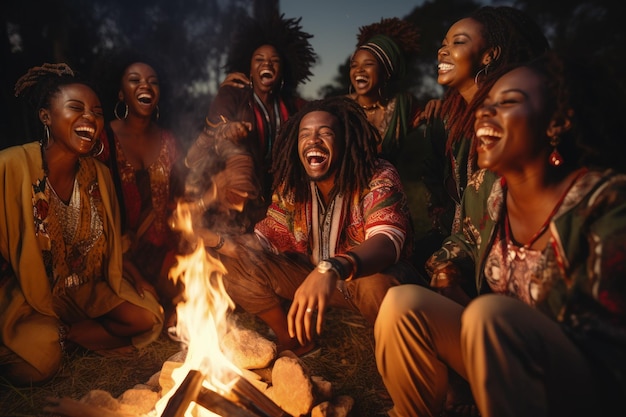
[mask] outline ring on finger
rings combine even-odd
[[[306,308],[306,313],[308,314],[312,313],[313,310],[310,308]]]

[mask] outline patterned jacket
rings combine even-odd
[[[406,196],[396,169],[392,164],[385,160],[379,158],[379,165],[369,183],[369,187],[361,192],[356,192],[352,195],[344,197],[344,207],[343,214],[336,229],[339,231],[335,241],[336,253],[344,253],[374,234],[386,230],[392,229],[405,236],[397,258],[409,261],[412,250],[413,232]],[[295,204],[289,196],[274,194],[272,203],[267,211],[267,217],[256,225],[255,231],[267,247],[275,253],[293,252],[307,255],[316,263],[312,241],[313,215],[313,194],[306,204]]]
[[[547,251],[542,278],[548,290],[534,306],[561,324],[564,330],[593,360],[602,375],[614,377],[618,381],[617,392],[626,393],[626,176],[611,172],[589,171],[579,179],[569,192],[549,227],[552,249]],[[448,238],[441,249],[430,258],[427,265],[428,272],[432,275],[452,264],[462,267],[472,266],[478,294],[489,291],[484,272],[486,260],[494,241],[498,223],[503,213],[504,182],[488,171],[482,170],[472,176],[463,197],[462,210],[462,231]]]

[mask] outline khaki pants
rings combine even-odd
[[[293,299],[294,293],[314,267],[309,261],[300,257],[269,253],[264,252],[253,259],[246,257],[239,259],[235,259],[224,256],[220,259],[228,272],[224,277],[224,285],[229,295],[233,301],[249,313],[258,314],[268,310],[281,304],[282,299]],[[355,279],[345,284],[347,292],[350,296],[347,300],[339,290],[335,291],[328,306],[348,309],[358,312],[373,325],[384,297],[388,289],[401,283],[416,279],[417,273],[413,266],[404,262],[398,262],[380,273]]]
[[[594,378],[588,361],[556,323],[542,313],[513,298],[494,294],[479,296],[465,308],[427,288],[409,285],[390,289],[382,305],[374,329],[376,344],[376,360],[379,371],[394,403],[394,408],[388,413],[392,416],[437,416],[443,408],[447,387],[448,367],[469,381],[477,405],[483,417],[529,416],[594,416],[593,404],[596,397]]]

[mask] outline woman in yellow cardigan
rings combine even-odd
[[[100,100],[92,88],[75,76],[66,64],[45,64],[28,71],[16,84],[16,95],[24,97],[33,105],[43,128],[42,141],[13,147],[0,152],[0,326],[0,373],[14,384],[30,384],[46,381],[58,371],[66,342],[106,354],[144,346],[158,337],[163,321],[162,308],[150,292],[137,293],[132,283],[122,277],[122,260],[118,204],[109,172],[105,166],[90,156],[100,148],[99,139],[104,123]]]

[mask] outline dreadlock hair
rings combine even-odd
[[[448,138],[446,147],[449,152],[453,143],[474,136],[474,117],[476,109],[481,105],[496,79],[495,74],[499,68],[513,64],[525,62],[541,55],[550,49],[549,44],[540,27],[524,11],[508,6],[484,6],[471,13],[468,17],[480,23],[482,27],[481,33],[485,41],[485,50],[496,47],[499,51],[498,56],[491,61],[485,75],[478,85],[478,90],[469,104],[456,89],[450,89],[445,93],[442,111],[445,117],[451,115],[462,115],[462,117],[448,117]],[[472,148],[470,152],[474,153],[476,149]]]
[[[264,45],[271,45],[275,48],[281,57],[282,77],[284,84],[282,90],[290,92],[295,90],[298,85],[309,78],[313,73],[309,70],[317,58],[309,41],[312,36],[302,30],[300,24],[301,18],[285,18],[283,14],[274,13],[267,21],[259,21],[247,15],[243,15],[239,24],[239,28],[233,35],[225,67],[225,72],[241,72],[248,75],[250,68],[250,60],[255,50]]]
[[[14,90],[15,97],[25,100],[28,105],[34,110],[36,119],[32,121],[33,126],[41,126],[38,116],[38,110],[42,108],[49,108],[51,99],[55,95],[59,92],[62,86],[77,83],[86,85],[97,92],[93,85],[82,78],[79,74],[75,72],[65,63],[44,63],[43,65],[30,68],[25,74],[18,79],[15,85]]]
[[[77,82],[74,71],[65,63],[51,64],[45,62],[42,66],[38,66],[31,68],[22,76],[17,81],[14,90],[15,97],[23,97],[36,109],[49,107],[50,98],[59,91],[61,85]]]
[[[389,56],[395,67],[388,80],[393,83],[400,81],[404,78],[408,66],[417,56],[420,50],[419,39],[420,41],[420,33],[418,27],[408,21],[395,17],[391,18],[383,18],[378,22],[360,27],[357,37],[357,50],[362,48],[371,42],[376,43],[382,52]],[[384,37],[388,38],[394,44],[388,44],[384,41]],[[385,67],[385,62],[379,62]]]
[[[285,195],[294,194],[295,202],[304,203],[309,197],[309,186],[310,180],[300,161],[298,150],[298,135],[300,123],[303,117],[310,112],[319,111],[329,112],[339,120],[339,131],[335,133],[335,139],[344,142],[344,153],[339,165],[335,178],[334,192],[345,194],[366,188],[377,165],[377,154],[376,145],[380,139],[378,131],[369,123],[363,110],[354,100],[344,96],[337,96],[309,102],[299,111],[288,119],[277,139],[273,148],[273,163],[272,172],[274,176],[273,190],[277,190],[282,186],[281,192]]]

